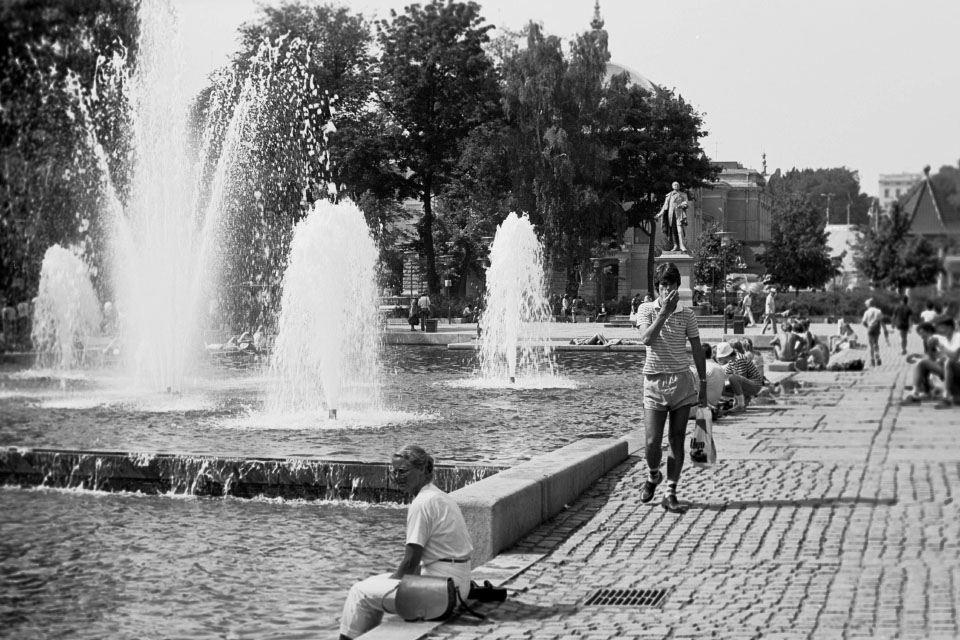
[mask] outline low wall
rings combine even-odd
[[[279,497],[287,499],[351,499],[371,502],[404,501],[407,496],[393,483],[387,463],[344,462],[309,459],[262,459],[162,454],[149,454],[9,448],[0,451],[0,484],[9,485],[139,492],[149,494],[182,494],[221,497]],[[498,472],[500,467],[472,465],[439,465],[435,472],[435,484],[446,491],[452,491]]]
[[[558,513],[592,484],[628,456],[628,444],[625,440],[610,438],[586,438],[459,489],[452,494],[461,508],[472,536],[474,546],[473,565],[479,566],[513,545],[540,524]]]

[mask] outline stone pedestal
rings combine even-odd
[[[679,290],[681,304],[692,308],[693,304],[694,268],[695,258],[685,253],[679,252],[663,252],[660,256],[656,258],[656,268],[662,263],[671,262],[677,266],[681,275],[681,282]]]

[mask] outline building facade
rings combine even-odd
[[[912,188],[924,179],[924,174],[918,173],[897,173],[895,174],[880,174],[878,182],[878,200],[879,206],[882,211],[887,211],[891,205],[907,194]]]

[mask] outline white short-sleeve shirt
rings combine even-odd
[[[407,516],[407,526],[406,543],[423,547],[422,565],[428,565],[440,559],[465,559],[470,557],[473,551],[473,547],[462,512],[453,498],[430,482],[423,487],[411,503]]]

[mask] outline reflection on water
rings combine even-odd
[[[261,366],[210,367],[184,395],[153,394],[126,387],[116,373],[109,370],[63,379],[10,369],[0,370],[0,446],[173,453],[253,457],[305,456],[349,460],[381,461],[408,442],[419,442],[435,453],[439,461],[511,465],[581,438],[586,433],[620,435],[639,426],[642,353],[557,353],[559,376],[566,384],[547,388],[504,387],[488,388],[476,384],[477,362],[474,353],[429,347],[389,347],[383,357],[383,409],[373,413],[343,413],[334,425],[324,413],[272,415],[264,411],[267,378]]]
[[[405,507],[346,503],[311,503],[156,497],[122,494],[0,488],[0,636],[26,639],[64,637],[83,639],[163,637],[196,638],[257,638],[335,637],[344,595],[352,582],[373,573],[393,570],[403,541]]]

